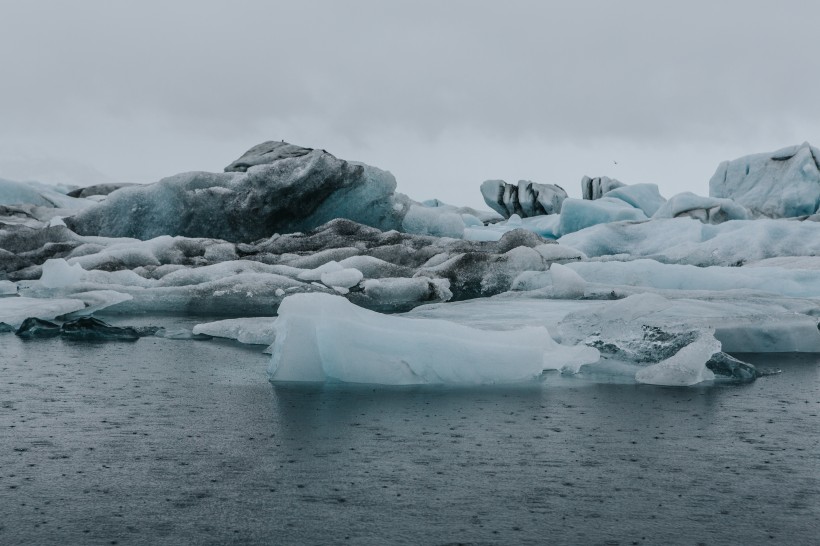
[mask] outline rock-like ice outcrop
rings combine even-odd
[[[795,217],[812,215],[820,211],[820,150],[805,142],[799,145],[787,147],[772,153],[764,153],[749,155],[730,161],[725,161],[720,164],[710,181],[710,195],[714,197],[732,199],[758,216],[777,218]]]
[[[324,151],[301,148],[283,143],[266,143],[253,148],[223,173],[190,172],[170,177],[153,184],[123,188],[109,195],[108,199],[66,220],[67,225],[78,234],[147,239],[163,235],[217,238],[229,241],[252,241],[279,233],[307,231],[335,218],[346,218],[384,229],[400,228],[410,200],[394,193],[397,184],[392,174],[373,167],[341,160]]]
[[[382,315],[357,307],[340,297],[313,294],[292,296],[284,300],[274,327],[275,339],[269,373],[272,381],[341,382],[398,385],[421,384],[488,384],[518,382],[532,380],[548,369],[576,368],[599,359],[597,350],[582,346],[570,347],[557,344],[544,328],[532,327],[502,332],[488,332],[440,320],[415,319]]]
[[[240,157],[225,168],[225,172],[246,172],[249,168],[254,166],[273,163],[281,159],[294,158],[302,157],[315,150],[311,148],[307,148],[280,141],[266,141],[251,148]]]
[[[581,179],[582,198],[586,200],[596,200],[602,197],[607,193],[617,188],[624,186],[625,184],[617,180],[605,176],[592,178],[585,176]]]
[[[524,180],[519,181],[517,185],[509,184],[501,180],[488,180],[483,182],[480,189],[483,197],[488,206],[506,218],[516,214],[522,218],[560,213],[562,204],[567,197],[567,193],[562,187],[552,184],[539,184]]]

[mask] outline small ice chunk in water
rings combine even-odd
[[[275,318],[269,317],[252,317],[248,318],[229,319],[198,324],[193,329],[193,334],[203,334],[215,337],[234,339],[241,343],[270,345],[275,340],[274,327]]]
[[[24,339],[54,337],[60,335],[60,326],[52,322],[37,318],[31,317],[25,319],[15,333],[18,336]]]
[[[356,306],[341,297],[315,293],[293,295],[283,300],[274,328],[276,337],[269,372],[272,381],[334,381],[360,383],[400,385],[437,383],[482,384],[517,382],[535,379],[546,369],[576,368],[598,360],[598,351],[588,347],[566,347],[555,342],[544,327],[529,327],[503,332],[480,330],[442,320],[416,319],[379,314]]]
[[[121,327],[113,326],[103,321],[92,317],[88,316],[69,321],[64,323],[60,329],[60,333],[63,337],[76,340],[95,341],[136,341],[141,337],[138,331],[131,327]]]
[[[673,386],[688,386],[714,379],[714,373],[706,367],[706,363],[717,353],[721,352],[721,344],[710,333],[703,332],[696,340],[680,349],[675,355],[660,362],[651,365],[638,371],[635,376],[636,382],[656,385]]]

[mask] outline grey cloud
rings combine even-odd
[[[288,138],[280,129],[291,128],[315,140],[298,144],[346,143],[367,152],[368,143],[398,132],[408,136],[396,146],[441,139],[456,132],[495,142],[524,140],[581,148],[605,141],[673,147],[707,142],[758,145],[774,135],[792,138],[797,126],[819,133],[820,119],[814,91],[820,87],[820,75],[812,62],[817,43],[815,27],[820,4],[790,2],[533,2],[233,1],[117,2],[80,0],[75,2],[0,2],[0,19],[13,22],[0,36],[4,82],[0,87],[0,140],[41,140],[84,154],[82,144],[117,155],[116,146],[133,149],[170,148],[184,139],[209,143],[210,150],[246,141],[239,149],[225,149],[222,164],[255,142],[250,138]]]

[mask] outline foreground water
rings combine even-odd
[[[0,512],[0,544],[327,544],[442,543],[723,544],[816,544],[820,535],[820,356],[744,357],[784,372],[747,385],[715,385],[679,389],[636,385],[595,383],[549,375],[538,384],[500,388],[396,388],[271,386],[264,372],[269,358],[252,349],[218,341],[200,342],[145,338],[135,343],[80,343],[57,339],[25,342],[8,333],[0,336]]]

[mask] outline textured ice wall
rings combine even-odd
[[[732,199],[749,209],[756,215],[778,218],[811,215],[820,211],[820,150],[805,142],[800,145],[787,147],[772,153],[753,154],[721,163],[710,181],[710,196]]]

